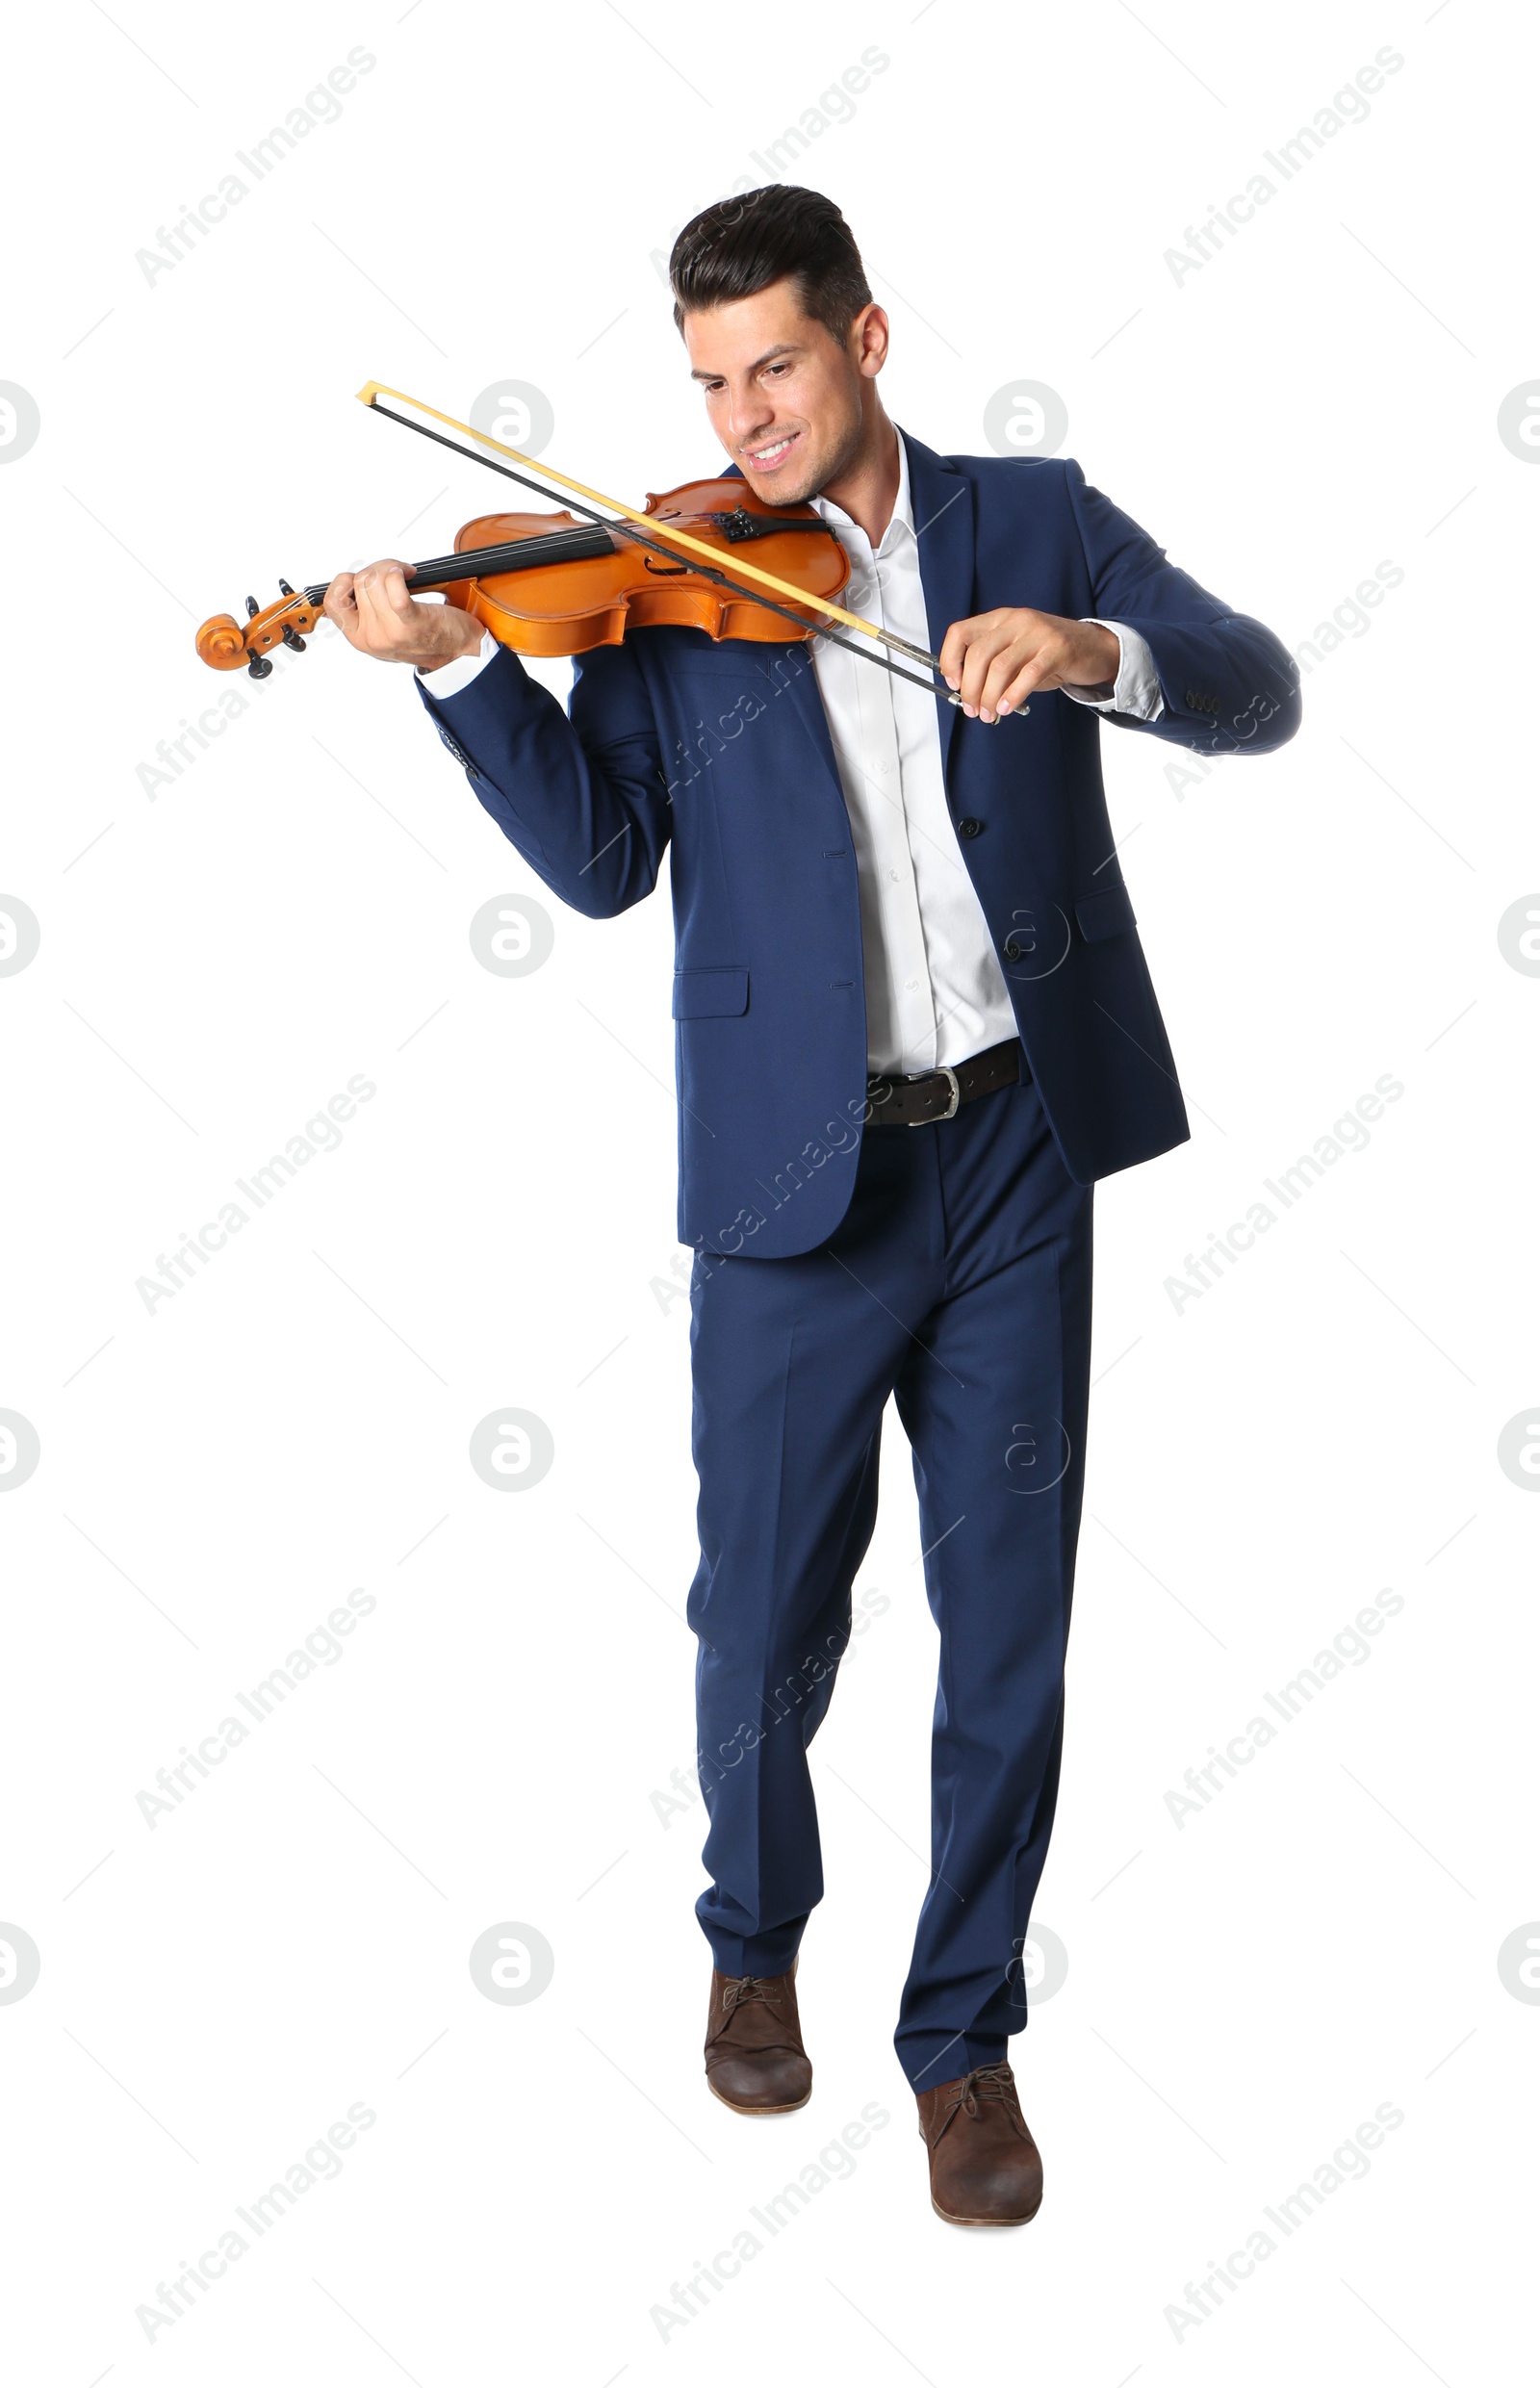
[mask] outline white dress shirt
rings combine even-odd
[[[851,824],[860,893],[869,1071],[910,1073],[960,1063],[1018,1032],[988,924],[961,852],[944,791],[937,707],[932,692],[882,670],[825,639],[813,640],[813,661]],[[900,436],[900,487],[891,519],[875,552],[865,532],[827,497],[810,500],[846,551],[851,568],[843,604],[928,652],[936,651],[925,608],[905,442]],[[1119,669],[1111,698],[1065,689],[1076,701],[1142,719],[1157,719],[1164,706],[1148,643],[1124,625],[1106,623],[1119,640]],[[449,697],[468,684],[497,649],[488,631],[477,655],[457,658],[424,677],[435,697]],[[1004,739],[1015,735],[1009,716],[988,733]]]

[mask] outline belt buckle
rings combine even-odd
[[[957,1071],[949,1066],[937,1066],[936,1070],[918,1074],[928,1075],[941,1074],[949,1081],[950,1100],[948,1109],[932,1120],[912,1120],[907,1123],[911,1128],[931,1124],[936,1124],[955,1117],[960,1107],[961,1099],[961,1087]]]

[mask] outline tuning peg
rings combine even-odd
[[[270,658],[253,653],[249,657],[247,666],[249,677],[259,680],[270,676],[274,666]]]
[[[304,653],[306,641],[296,632],[292,625],[284,624],[282,632],[283,642],[295,653]]]
[[[280,577],[278,582],[280,593],[286,598],[291,597],[295,593],[286,579]]]
[[[260,610],[256,599],[252,596],[248,595],[244,601],[248,617],[255,617]]]

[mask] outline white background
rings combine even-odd
[[[3,469],[4,887],[40,921],[37,960],[0,983],[8,1227],[0,1401],[37,1428],[40,1464],[4,1499],[4,1918],[41,1951],[37,1988],[0,2010],[12,2369],[29,2383],[763,2380],[972,2382],[989,2366],[1073,2384],[1514,2377],[1538,2013],[1500,1979],[1499,1947],[1540,1912],[1532,1820],[1533,1506],[1497,1462],[1499,1433],[1538,1394],[1530,1211],[1536,978],[1502,959],[1496,924],[1540,883],[1533,818],[1530,572],[1540,475],[1498,438],[1499,404],[1538,364],[1529,265],[1533,34],[1480,6],[883,8],[319,6],[263,13],[60,0],[11,24],[4,377],[37,401],[40,435]],[[903,1437],[889,1423],[884,1513],[858,1592],[877,1605],[814,1751],[829,1882],[800,1974],[815,2099],[783,2122],[741,2121],[706,2093],[699,1810],[658,1812],[692,1754],[687,1313],[676,1291],[668,899],[594,925],[557,907],[552,958],[517,980],[479,965],[467,929],[490,898],[542,893],[434,739],[407,680],[321,638],[259,689],[195,660],[197,622],[379,552],[437,552],[499,490],[353,403],[372,375],[460,414],[500,375],[536,385],[555,410],[549,460],[632,500],[712,465],[655,256],[870,47],[888,64],[793,169],[846,208],[894,327],[889,410],[940,451],[981,450],[985,403],[1015,375],[1064,396],[1069,454],[1201,581],[1298,646],[1386,559],[1405,577],[1307,676],[1299,738],[1181,785],[1178,749],[1106,732],[1114,823],[1194,1117],[1193,1142],[1099,1194],[1096,1374],[1060,1820],[1037,1912],[1068,1949],[1068,1979],[1013,2048],[1048,2190],[1028,2232],[958,2232],[936,2221],[891,2028],[924,1876],[934,1652]],[[378,1090],[325,1151],[153,1314],[135,1286],[358,1072]],[[152,1829],[137,1800],[359,1584],[377,1602],[344,1648]],[[1371,1648],[1180,1829],[1166,1800],[1386,1585],[1405,1604]],[[358,2100],[377,2118],[343,2162],[150,2344],[137,2314]],[[1219,1282],[1177,1310],[1166,1283],[1385,1074],[1405,1093]],[[173,267],[146,278],[143,249],[359,44],[375,62],[341,106]],[[511,1499],[472,1473],[470,1431],[500,1404],[548,1423],[555,1464]],[[529,1925],[555,1955],[544,1995],[508,2007],[478,1992],[469,1950],[496,1923]],[[1388,44],[1404,64],[1287,185],[1262,162]],[[1263,2219],[1387,2100],[1405,2119],[1290,2238]],[[872,2103],[891,2120],[773,2240],[748,2219]],[[1258,170],[1280,187],[1224,250],[1177,281],[1164,253]],[[748,2226],[762,2249],[665,2338],[651,2310]],[[246,709],[150,793],[140,766],[233,686]],[[1277,2249],[1201,2321],[1186,2288],[1263,2227]]]

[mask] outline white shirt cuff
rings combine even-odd
[[[498,650],[498,642],[490,630],[485,629],[478,653],[454,658],[425,674],[419,668],[415,676],[435,699],[449,698],[462,691],[480,672]]]
[[[1165,707],[1153,656],[1144,637],[1127,626],[1098,618],[1091,618],[1114,632],[1119,642],[1119,667],[1111,698],[1094,697],[1090,690],[1065,685],[1063,692],[1077,702],[1105,712],[1113,712],[1142,720],[1158,720]]]

